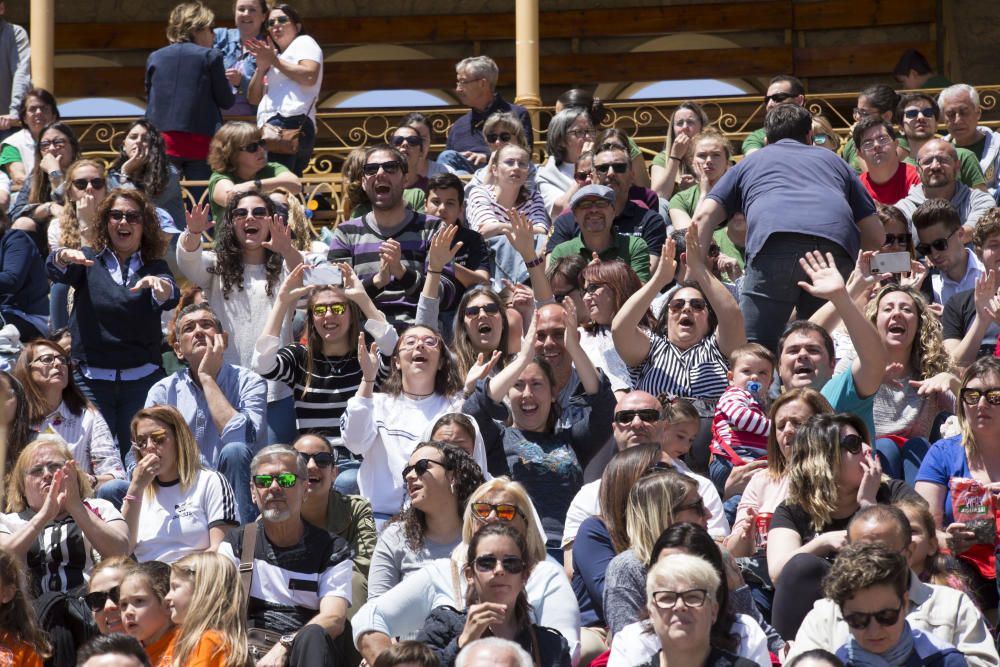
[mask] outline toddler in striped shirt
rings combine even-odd
[[[739,466],[766,456],[767,452],[767,436],[770,426],[766,404],[768,392],[772,381],[776,360],[771,351],[756,343],[749,343],[734,350],[730,356],[729,387],[718,401],[713,421],[711,450],[714,456],[726,459],[731,466]]]

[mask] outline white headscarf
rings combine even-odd
[[[472,453],[472,457],[479,466],[486,482],[494,478],[488,471],[485,444],[478,425],[475,419],[458,412],[449,412],[438,416],[428,427],[423,434],[422,442],[433,440],[432,435],[441,419],[449,415],[460,414],[464,417],[472,424],[474,431],[474,448]]]

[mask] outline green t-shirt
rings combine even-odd
[[[973,144],[963,147],[973,153],[977,159],[981,159],[986,145],[986,136],[981,134],[981,138]]]
[[[971,188],[975,188],[987,184],[978,160],[974,153],[965,148],[956,147],[960,165],[959,181]],[[910,149],[908,142],[905,137],[899,137],[899,146],[909,153]],[[914,166],[918,166],[915,158],[911,156],[903,160]]]
[[[630,265],[643,283],[647,282],[650,277],[649,253],[647,244],[640,236],[624,235],[615,233],[615,239],[616,243],[598,254],[602,261],[607,261],[619,259]],[[558,244],[549,255],[553,260],[566,256],[579,255],[589,262],[592,258],[592,250],[586,248],[583,242],[582,235],[578,235],[572,239]]]
[[[10,144],[4,144],[0,153],[0,167],[4,167],[5,165],[17,162],[23,162],[23,159],[18,148]]]
[[[409,208],[418,213],[425,213],[425,208],[426,194],[419,188],[406,188],[403,193],[403,199]],[[366,203],[353,208],[350,214],[351,218],[358,218],[372,211],[371,203]]]
[[[740,267],[745,269],[745,264],[744,249],[740,248],[734,244],[728,235],[727,231],[725,228],[716,230],[713,234],[713,240],[719,246],[721,253],[733,258],[737,260]]]
[[[213,219],[217,222],[222,220],[225,209],[225,205],[219,205],[214,201],[213,196],[214,189],[219,182],[223,180],[228,180],[235,183],[236,179],[235,175],[218,172],[213,172],[209,180],[207,197],[211,207]],[[268,162],[254,177],[261,180],[268,179],[289,171],[286,167],[278,163]]]
[[[686,212],[689,216],[693,216],[701,195],[700,186],[695,185],[673,195],[669,202],[669,209],[680,210]]]
[[[759,128],[746,137],[741,146],[741,153],[746,154],[748,150],[762,148],[767,145],[765,128]]]
[[[857,148],[854,142],[853,137],[849,137],[842,147],[840,153],[841,157],[859,174],[863,172],[861,161],[858,154]]]
[[[628,144],[629,154],[630,160],[633,160],[641,154],[641,152],[638,146],[632,138],[628,136]]]

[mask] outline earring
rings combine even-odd
[[[450,491],[454,496],[455,490],[455,485],[453,481],[451,482],[450,483]]]

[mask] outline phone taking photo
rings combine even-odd
[[[305,272],[304,285],[308,286],[313,285],[330,285],[339,287],[343,287],[343,273],[340,267],[330,263],[325,263],[308,267]]]

